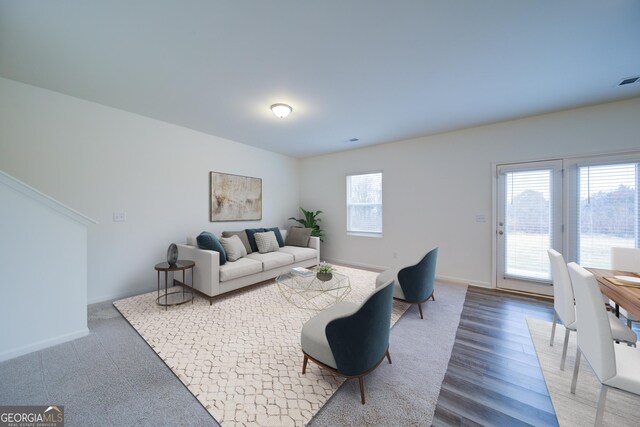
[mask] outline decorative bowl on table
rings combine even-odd
[[[332,279],[333,275],[331,272],[327,273],[319,272],[316,274],[316,278],[321,281],[328,281]]]
[[[318,266],[316,276],[318,280],[323,281],[328,281],[332,279],[332,277],[333,267],[329,264],[325,262],[321,262]]]

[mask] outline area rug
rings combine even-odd
[[[271,281],[216,299],[210,307],[208,300],[196,297],[194,303],[171,307],[166,311],[155,304],[156,291],[114,302],[115,306],[159,356],[220,424],[227,426],[244,425],[289,426],[307,424],[344,381],[325,370],[314,368],[312,363],[305,376],[301,374],[302,356],[300,345],[300,332],[304,323],[316,313],[291,306],[280,293],[275,283]],[[349,277],[352,289],[345,300],[360,304],[374,290],[377,273],[338,266],[337,271]],[[396,323],[410,305],[394,301],[391,324]],[[359,394],[353,394],[353,405],[360,405]]]
[[[392,356],[393,364],[384,363],[365,378],[366,396],[366,405],[358,404],[356,399],[359,393],[357,381],[346,381],[311,420],[308,427],[334,427],[431,426],[438,399],[451,355],[466,296],[467,286],[462,284],[444,283],[435,282],[435,300],[423,304],[424,319],[420,318],[416,304],[412,305],[392,329],[390,339],[390,352]]]
[[[535,348],[560,426],[582,426],[595,425],[596,404],[600,388],[600,384],[590,366],[583,357],[581,361],[576,391],[575,395],[570,393],[570,389],[575,361],[576,347],[576,333],[571,333],[568,347],[565,371],[559,369],[565,330],[562,325],[557,326],[553,348],[549,345],[552,323],[540,320],[527,318],[527,322]],[[640,418],[640,397],[610,389],[607,396],[604,420],[604,425],[615,426],[638,426]]]

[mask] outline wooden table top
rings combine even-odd
[[[627,272],[615,270],[599,269],[591,268],[586,269],[595,275],[601,290],[605,295],[625,309],[636,318],[640,318],[640,288],[623,286],[616,285],[605,278],[617,275],[640,277],[638,273]]]

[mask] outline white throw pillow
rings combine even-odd
[[[274,231],[268,231],[270,232],[255,233],[255,238],[256,244],[258,248],[259,253],[275,252],[279,250],[279,246]]]
[[[194,236],[187,236],[186,240],[186,244],[189,246],[191,246],[198,247],[197,240]]]
[[[247,255],[247,251],[244,245],[241,240],[237,235],[234,235],[228,238],[222,237],[219,239],[225,251],[227,260],[232,262],[237,260]]]

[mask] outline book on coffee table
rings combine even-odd
[[[291,273],[297,275],[307,277],[307,276],[311,276],[315,274],[314,272],[305,268],[300,267],[296,267],[291,269]]]

